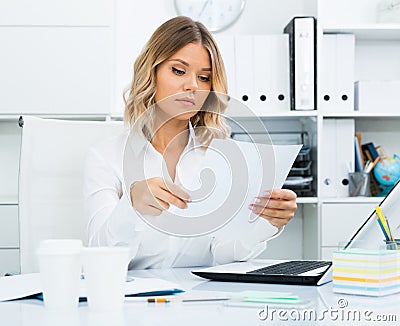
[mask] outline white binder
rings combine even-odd
[[[354,111],[354,72],[355,50],[355,36],[351,34],[338,34],[336,38],[337,50],[336,71],[337,71],[336,80],[337,101],[338,101],[337,111],[343,112],[349,112]]]
[[[270,46],[270,50],[267,57],[266,62],[268,66],[269,75],[267,77],[269,91],[271,95],[270,108],[272,112],[290,112],[290,69],[289,62],[290,64],[289,47],[289,36],[286,34],[282,34],[278,35],[269,35]]]
[[[336,34],[324,34],[322,38],[320,65],[321,69],[320,76],[320,106],[321,110],[328,112],[335,112],[336,106],[335,95],[336,75]]]
[[[270,81],[271,77],[270,65],[269,64],[271,52],[271,44],[269,35],[254,35],[253,40],[254,52],[253,50],[254,64],[255,69],[254,72],[254,98],[255,100],[253,106],[255,112],[259,115],[267,114],[270,110],[271,101],[272,101],[271,85]]]
[[[254,91],[254,78],[253,76],[255,68],[254,66],[253,51],[253,35],[236,35],[235,38],[235,58],[236,80],[236,91],[237,99],[242,103],[247,106],[251,109],[255,102]]]
[[[224,64],[226,72],[228,87],[228,94],[233,97],[237,97],[236,84],[235,54],[234,35],[222,35],[218,34],[214,36],[216,41],[222,57]]]
[[[350,112],[354,110],[354,66],[355,44],[355,37],[351,34],[324,34],[322,40],[321,65],[321,79],[320,86],[321,94],[320,105],[322,111],[329,112]]]
[[[350,119],[323,119],[323,125],[322,144],[319,159],[322,161],[320,165],[321,166],[319,182],[319,196],[326,197],[348,197],[348,172],[354,172],[354,160],[355,156],[354,147],[354,139],[355,129],[354,120]]]

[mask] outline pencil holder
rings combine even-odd
[[[400,250],[400,239],[394,239],[394,241],[386,240],[385,239],[386,249],[389,250]]]
[[[384,250],[386,249],[375,250],[357,249],[352,249],[338,250],[333,253],[333,292],[371,296],[382,296],[400,292],[400,250]]]
[[[349,173],[349,197],[364,196],[369,196],[370,194],[370,177],[369,173],[365,172],[352,172],[354,173]]]

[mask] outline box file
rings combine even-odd
[[[284,32],[289,34],[290,56],[290,79],[291,107],[292,110],[312,110],[316,109],[316,22],[315,17],[295,17],[284,27]]]
[[[254,35],[253,39],[254,59],[254,65],[256,68],[254,71],[254,99],[253,103],[255,111],[260,115],[267,114],[273,112],[290,112],[290,95],[289,72],[289,40],[288,35],[282,34],[271,34],[269,35]]]
[[[235,37],[235,58],[236,80],[236,90],[237,100],[238,100],[246,105],[250,108],[255,100],[254,95],[254,80],[253,73],[254,69],[253,48],[253,37],[250,35],[239,35]]]
[[[319,182],[320,196],[329,197],[348,197],[348,173],[354,171],[354,167],[355,153],[354,144],[355,124],[353,119],[323,119],[323,129],[322,140],[320,155],[321,165]]]
[[[389,80],[385,81],[372,80],[368,81],[355,81],[355,110],[365,113],[370,113],[379,112],[380,114],[385,113],[398,113],[398,107],[399,97],[398,95],[400,87],[400,80]]]
[[[326,112],[330,111],[335,112],[350,112],[354,110],[354,66],[355,44],[355,37],[351,34],[324,34],[322,38],[321,67],[321,73],[320,88],[321,92],[320,109]]]
[[[218,34],[214,36],[216,40],[223,59],[226,72],[228,88],[228,95],[235,97],[237,96],[236,87],[236,80],[235,57],[235,40],[233,35],[222,35]]]
[[[224,50],[223,55],[228,54],[228,59],[226,66],[227,74],[230,78],[231,84],[234,84],[234,89],[231,88],[229,93],[233,98],[228,105],[227,114],[234,116],[251,116],[256,115],[260,116],[272,113],[290,111],[289,57],[289,37],[285,34],[267,34],[263,35],[238,35],[233,38],[234,48],[231,41],[223,37],[217,38],[217,41],[221,40],[221,46]],[[234,73],[231,75],[229,69],[233,69]]]
[[[337,50],[336,55],[337,59],[336,64],[336,92],[337,112],[350,112],[354,110],[354,84],[355,40],[355,36],[351,34],[338,34],[336,37],[336,48]]]

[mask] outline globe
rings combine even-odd
[[[385,186],[392,186],[399,180],[400,176],[400,160],[396,157],[394,158],[387,158],[378,162],[375,167],[373,171],[375,177],[379,183]]]

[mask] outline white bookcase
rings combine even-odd
[[[0,274],[19,272],[18,197],[18,168],[20,137],[21,131],[17,123],[20,114],[30,114],[47,117],[97,120],[122,119],[122,90],[130,82],[133,59],[158,24],[175,15],[173,0],[156,1],[159,9],[154,15],[154,23],[144,18],[143,11],[153,12],[156,0],[138,3],[125,0],[60,1],[61,9],[48,0],[36,1],[29,15],[21,3],[8,0],[0,3],[0,40],[11,45],[0,52],[0,86],[2,90],[0,100]],[[304,131],[309,134],[312,151],[315,196],[298,198],[298,213],[280,237],[270,242],[264,257],[279,258],[315,258],[330,259],[332,252],[340,242],[345,241],[379,202],[380,198],[348,198],[345,185],[341,188],[329,188],[327,179],[342,181],[347,178],[348,169],[339,166],[346,163],[351,169],[355,163],[351,150],[344,154],[337,148],[337,159],[326,160],[327,146],[326,140],[340,135],[343,146],[353,143],[352,131],[361,132],[363,142],[373,141],[377,145],[383,146],[388,154],[400,153],[400,110],[395,107],[377,107],[375,112],[354,111],[350,112],[320,111],[321,97],[319,93],[317,111],[291,111],[266,114],[261,118],[269,130]],[[236,24],[215,36],[247,34],[278,34],[293,16],[311,15],[317,17],[317,81],[321,79],[320,60],[323,33],[343,33],[355,35],[354,80],[400,80],[400,24],[384,24],[376,22],[376,7],[379,0],[283,0],[278,4],[260,0],[248,0],[241,18]],[[250,130],[253,122],[240,117]]]
[[[343,33],[355,35],[355,47],[354,80],[373,80],[377,81],[400,80],[400,24],[386,23],[377,23],[377,7],[380,0],[357,0],[349,1],[343,0],[335,1],[319,0],[318,5],[319,37],[324,33]],[[351,234],[373,210],[382,198],[377,197],[365,198],[350,198],[342,197],[336,198],[319,196],[319,224],[320,237],[319,246],[320,250],[319,257],[323,259],[330,259],[333,251],[337,244],[348,239]],[[400,113],[397,107],[376,107],[373,112],[363,112],[363,110],[346,113],[339,113],[331,112],[322,116],[322,121],[335,120],[338,126],[346,121],[352,124],[355,132],[360,132],[362,137],[362,143],[373,142],[376,146],[381,145],[389,156],[400,153],[400,146],[397,140],[400,135]],[[324,168],[333,169],[336,162],[331,162],[330,166]],[[350,157],[346,160],[354,163],[354,159]],[[325,146],[321,143],[320,150]],[[320,171],[325,167],[320,166]],[[321,130],[322,134],[327,130]],[[351,142],[352,138],[346,141]],[[320,184],[325,180],[320,180]]]

